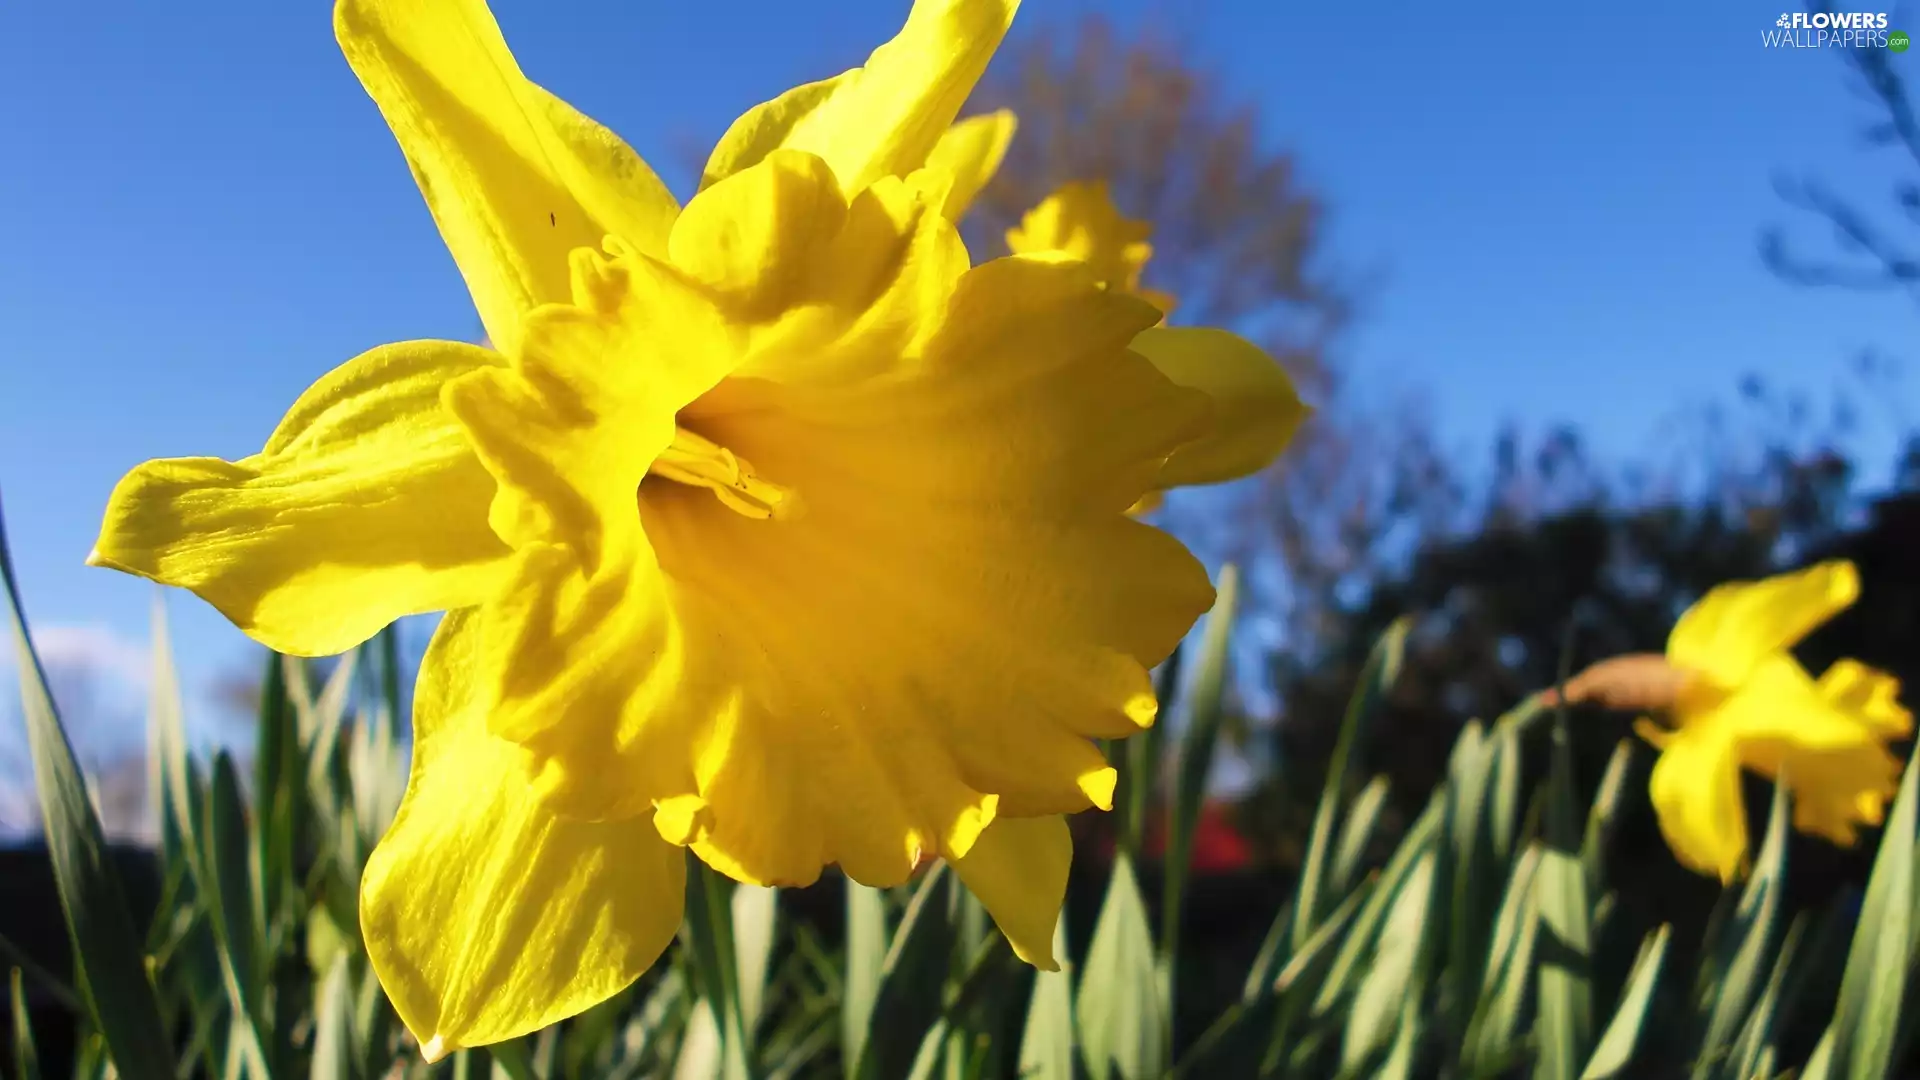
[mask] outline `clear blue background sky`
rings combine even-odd
[[[1728,396],[1743,372],[1819,390],[1864,346],[1904,352],[1916,322],[1902,298],[1797,290],[1770,277],[1755,254],[1761,227],[1794,219],[1770,186],[1775,174],[1815,172],[1865,199],[1882,200],[1896,160],[1862,150],[1858,131],[1872,116],[1836,55],[1761,47],[1781,0],[1702,0],[1661,11],[1611,4],[1308,4],[1274,0],[1099,4],[1029,0],[1022,25],[1064,20],[1094,8],[1176,29],[1233,94],[1261,105],[1270,142],[1291,148],[1334,210],[1330,256],[1355,270],[1385,270],[1383,285],[1345,351],[1365,394],[1426,393],[1450,442],[1482,443],[1500,420],[1576,421],[1603,452],[1636,452],[1683,406]],[[83,566],[106,494],[125,469],[150,456],[252,453],[303,386],[334,365],[379,342],[476,335],[478,322],[389,134],[337,52],[325,2],[109,3],[7,5],[0,18],[0,486],[31,619],[50,630],[143,643],[149,590],[135,579]],[[684,194],[689,147],[709,145],[737,113],[787,87],[855,65],[899,26],[907,0],[706,0],[500,0],[496,13],[528,74],[620,132]],[[194,687],[248,662],[243,641],[195,599],[170,601],[186,677]],[[1826,237],[1802,220],[1798,235],[1817,244]]]

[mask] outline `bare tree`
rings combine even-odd
[[[1920,303],[1920,235],[1898,235],[1899,230],[1920,230],[1920,124],[1905,81],[1896,69],[1889,48],[1863,47],[1840,50],[1856,79],[1855,88],[1878,116],[1863,132],[1868,147],[1892,150],[1912,169],[1893,184],[1890,196],[1892,214],[1870,212],[1816,178],[1778,179],[1775,185],[1788,204],[1829,225],[1837,255],[1810,258],[1796,251],[1781,226],[1764,231],[1761,242],[1762,257],[1775,272],[1788,281],[1806,285],[1903,292],[1912,300]],[[1831,3],[1814,3],[1809,10],[1832,11]],[[1898,226],[1884,224],[1890,216]]]

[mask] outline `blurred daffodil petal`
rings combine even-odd
[[[1891,675],[1850,659],[1842,659],[1829,666],[1818,681],[1818,692],[1834,706],[1856,716],[1886,740],[1903,740],[1914,733],[1913,713],[1899,703],[1900,681]]]
[[[1140,277],[1154,250],[1148,241],[1153,229],[1148,222],[1123,216],[1112,202],[1105,182],[1066,182],[1024,216],[1020,225],[1007,231],[1006,243],[1015,254],[1060,253],[1084,263],[1092,275],[1106,286],[1139,297],[1153,304],[1164,316],[1172,312],[1176,300],[1169,294],[1141,288]]]
[[[806,151],[825,160],[847,192],[856,193],[883,176],[904,176],[922,167],[949,128],[1008,29],[1018,7],[1018,0],[916,0],[899,35],[873,52],[865,65],[834,78],[800,87],[744,113],[726,132],[703,170],[703,187],[755,164],[777,147]]]
[[[499,355],[470,344],[423,341],[380,346],[320,378],[291,408],[260,453],[232,462],[207,457],[144,462],[121,479],[110,498],[90,562],[192,590],[257,640],[280,652],[315,657],[344,652],[401,616],[477,603],[502,581],[508,549],[486,525],[494,485],[440,395],[447,381],[501,364]]]
[[[1157,486],[1161,489],[1226,481],[1252,474],[1271,464],[1290,442],[1309,413],[1285,370],[1262,350],[1232,333],[1212,328],[1157,328],[1145,330],[1131,345],[1174,383],[1203,392],[1213,404],[1212,423],[1205,436],[1181,445],[1163,466]]]
[[[650,167],[617,136],[523,76],[484,0],[339,0],[334,13],[335,31],[341,50],[394,133],[495,346],[506,352],[517,346],[521,319],[538,304],[569,299],[568,251],[597,245],[610,233],[647,252],[661,249],[678,206]]]
[[[952,865],[967,888],[977,896],[1021,959],[1046,972],[1060,969],[1053,948],[1054,932],[1064,900],[1074,846],[1065,818],[1055,815],[1029,818],[998,818],[981,836],[967,856],[952,860]]]
[[[368,860],[361,889],[361,923],[371,961],[401,1018],[432,1059],[462,1047],[484,1045],[529,1033],[608,999],[643,973],[673,940],[681,922],[686,863],[683,850],[662,840],[647,816],[600,824],[559,819],[540,804],[525,774],[524,751],[488,732],[475,611],[451,611],[434,635],[416,692],[414,753],[407,792],[391,827]]]
[[[1664,662],[1682,680],[1656,680],[1671,689],[1662,695],[1593,693],[1586,696],[1610,704],[1644,704],[1658,698],[1671,729],[1643,719],[1635,729],[1661,752],[1650,786],[1662,831],[1682,864],[1730,882],[1744,872],[1748,838],[1738,779],[1741,767],[1784,784],[1792,795],[1795,827],[1844,846],[1857,842],[1859,825],[1878,825],[1900,779],[1901,763],[1885,746],[1912,733],[1912,715],[1898,702],[1899,684],[1892,676],[1852,660],[1837,661],[1816,683],[1788,650],[1806,634],[1853,601],[1860,587],[1852,563],[1837,560],[1760,581],[1727,583],[1712,590],[1677,621]],[[1594,666],[1591,683],[1616,659]]]
[[[1853,603],[1859,592],[1858,573],[1850,562],[1832,559],[1799,571],[1750,582],[1731,582],[1712,589],[1681,616],[1669,636],[1667,655],[1677,665],[1701,672],[1728,686],[1740,683],[1767,656],[1792,646],[1810,631]]]
[[[1688,868],[1731,883],[1744,871],[1748,845],[1747,825],[1739,778],[1740,764],[1736,735],[1728,729],[1709,726],[1683,730],[1666,739],[1650,778],[1651,798],[1662,834],[1678,861]]]
[[[1017,120],[1011,110],[1002,110],[969,118],[956,123],[944,133],[928,157],[926,165],[945,172],[955,179],[947,197],[942,211],[949,220],[959,222],[978,194],[992,178],[1000,167],[1017,128]]]

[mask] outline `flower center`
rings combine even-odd
[[[788,520],[800,510],[800,501],[796,492],[759,476],[748,463],[726,448],[682,427],[676,427],[673,441],[650,466],[649,475],[691,486],[709,489],[727,507],[744,516],[757,519]]]

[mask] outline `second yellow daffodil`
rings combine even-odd
[[[1806,634],[1855,601],[1860,584],[1851,562],[1836,560],[1760,581],[1730,583],[1716,587],[1681,616],[1671,633],[1664,657],[1623,657],[1597,665],[1568,684],[1569,698],[1651,709],[1668,721],[1638,720],[1635,731],[1661,751],[1650,780],[1651,797],[1663,834],[1681,864],[1729,883],[1745,873],[1750,841],[1739,776],[1743,767],[1787,786],[1796,828],[1847,847],[1856,842],[1860,825],[1878,825],[1897,787],[1902,765],[1886,746],[1913,734],[1912,714],[1898,702],[1899,684],[1895,677],[1850,659],[1832,664],[1816,681],[1789,652]]]

